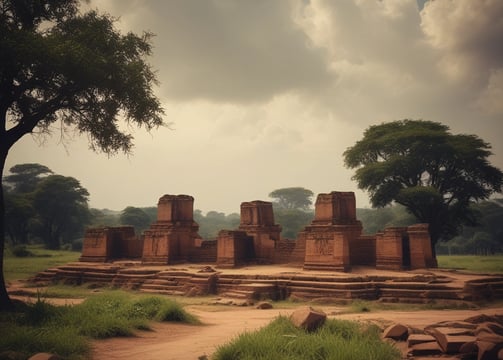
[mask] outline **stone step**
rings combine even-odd
[[[221,296],[225,298],[235,299],[244,300],[252,300],[253,298],[253,294],[243,294],[234,292],[230,291],[232,292],[226,292],[222,294],[219,294],[219,296]]]
[[[182,285],[174,286],[170,286],[155,284],[142,284],[140,289],[141,291],[146,290],[152,290],[171,291],[182,291],[186,287]]]
[[[140,292],[145,293],[153,294],[166,295],[172,295],[183,296],[185,295],[185,291],[176,290],[158,289],[153,289],[143,288],[143,287],[139,289]]]
[[[349,290],[339,289],[321,289],[317,288],[295,287],[289,287],[290,295],[294,295],[309,298],[328,297],[348,299],[354,299],[358,298],[371,300],[372,299],[377,299],[377,292],[372,289],[353,289]]]
[[[443,299],[460,299],[458,291],[454,290],[443,291],[439,290],[415,289],[380,288],[379,293],[380,297],[389,297],[412,298],[422,298]]]
[[[145,280],[145,285],[150,285],[169,286],[178,286],[180,282],[176,281],[163,279],[151,279],[146,281]]]
[[[314,287],[322,289],[324,288],[329,289],[359,289],[363,288],[374,289],[376,288],[376,284],[372,282],[349,282],[345,283],[339,282],[332,282],[310,281],[301,281],[293,280],[288,283],[287,286],[304,287],[308,287],[312,288]]]

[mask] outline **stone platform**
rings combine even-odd
[[[377,300],[385,302],[418,303],[434,303],[439,302],[452,304],[503,299],[503,275],[480,275],[434,269],[428,269],[409,271],[385,271],[364,267],[354,268],[352,273],[337,272],[309,271],[293,266],[264,265],[250,266],[233,269],[214,269],[212,264],[189,264],[154,266],[147,266],[138,261],[117,261],[112,263],[90,263],[82,262],[72,263],[47,270],[38,274],[29,281],[39,285],[59,283],[123,288],[158,294],[191,296],[212,295],[251,301],[263,299],[281,300],[286,299],[344,302],[354,299]]]

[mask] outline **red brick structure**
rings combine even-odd
[[[255,260],[260,263],[272,263],[274,259],[275,243],[280,240],[281,227],[274,223],[274,216],[271,202],[261,201],[252,201],[241,203],[241,218],[238,230],[243,231],[249,236],[253,237],[253,244]]]
[[[104,227],[87,229],[84,237],[83,244],[82,254],[79,260],[91,262],[103,262],[120,259],[124,259],[137,258],[141,257],[142,251],[142,241],[137,238],[133,226],[120,226],[118,227]]]
[[[355,197],[353,192],[333,192],[326,194],[319,194],[315,204],[315,217],[311,225],[306,227],[299,235],[298,241],[305,241],[305,252],[304,269],[313,270],[326,270],[349,271],[351,268],[350,245],[353,242],[361,235],[362,229],[362,225],[356,218],[356,206]]]
[[[158,208],[157,221],[152,224],[149,229],[144,232],[142,262],[146,263],[165,264],[179,263],[189,261],[191,251],[195,246],[196,239],[201,238],[198,234],[199,225],[193,219],[193,207],[194,197],[186,195],[163,195],[158,202]]]
[[[193,197],[186,195],[164,195],[159,199],[157,219],[140,238],[136,237],[132,226],[96,228],[87,230],[80,261],[104,262],[118,259],[137,259],[146,264],[171,264],[183,262],[204,263],[216,263],[221,267],[233,267],[248,263],[282,263],[302,266],[308,270],[350,271],[352,266],[374,266],[378,269],[400,270],[436,267],[436,260],[433,256],[427,224],[418,224],[407,227],[390,227],[375,235],[362,235],[362,224],[356,218],[356,205],[354,192],[333,192],[326,194],[319,194],[315,204],[315,215],[312,223],[300,232],[297,240],[280,239],[281,227],[275,223],[272,203],[263,201],[242,202],[241,207],[241,218],[238,230],[221,230],[217,240],[202,240],[198,234],[199,225],[193,220]]]
[[[392,227],[386,228],[383,232],[376,234],[376,269],[400,270],[405,269],[416,269],[430,267],[436,267],[436,262],[432,254],[430,237],[428,231],[428,224],[417,224],[407,227]]]
[[[217,267],[227,268],[242,265],[255,259],[254,245],[253,241],[254,241],[253,237],[248,235],[245,231],[221,230],[218,235],[217,244]]]

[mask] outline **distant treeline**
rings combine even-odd
[[[121,211],[88,208],[88,191],[74,178],[55,174],[48,168],[39,164],[21,164],[10,168],[10,175],[5,176],[6,235],[10,245],[21,245],[31,243],[42,243],[53,249],[62,248],[80,250],[86,227],[133,225],[137,234],[142,234],[157,218],[157,206],[137,207],[129,206]],[[485,255],[503,252],[503,199],[494,199],[472,205],[476,212],[479,226],[461,228],[458,236],[446,242],[440,242],[437,246],[437,254],[474,254]],[[282,227],[282,238],[296,239],[299,232],[313,220],[312,198],[314,194],[310,190],[298,187],[273,190],[269,195],[273,203],[275,222]],[[357,218],[362,222],[364,234],[373,234],[390,226],[408,226],[418,221],[401,206],[396,205],[377,209],[357,209]],[[232,230],[239,228],[240,215],[236,213],[227,214],[216,211],[209,211],[205,214],[197,208],[194,212],[194,219],[199,225],[199,234],[205,239],[215,239],[221,229]]]

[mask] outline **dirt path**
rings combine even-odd
[[[153,360],[196,360],[203,355],[210,356],[219,345],[223,345],[242,332],[255,330],[267,324],[278,315],[289,315],[294,309],[280,309],[260,310],[252,308],[231,308],[221,311],[212,311],[202,310],[195,307],[188,307],[189,311],[197,315],[205,325],[201,326],[196,326],[173,324],[156,324],[153,332],[140,332],[136,338],[117,338],[93,342],[93,360],[119,359],[124,360],[134,359]],[[435,310],[409,312],[405,311],[388,311],[352,314],[330,315],[330,317],[352,320],[368,320],[400,322],[413,327],[422,328],[433,323],[446,320],[461,320],[481,313],[490,314],[503,314],[503,307],[483,310]],[[333,307],[320,307],[328,314],[337,314],[340,309]]]

